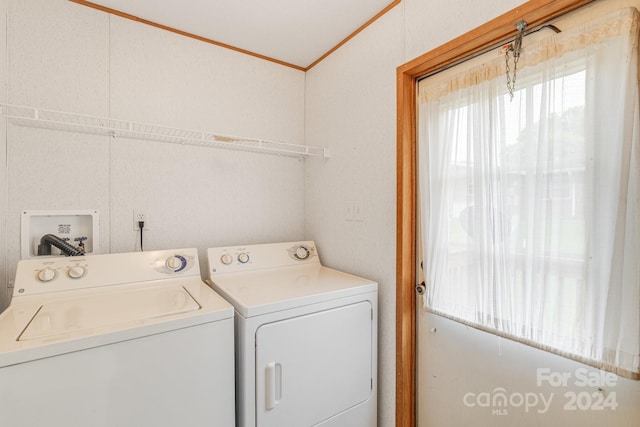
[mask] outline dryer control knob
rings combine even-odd
[[[56,278],[56,271],[48,267],[44,269],[39,271],[37,275],[38,280],[42,282],[48,282]]]
[[[176,255],[168,258],[165,263],[165,265],[170,271],[175,272],[182,270],[186,265],[186,261],[183,257],[179,256]]]
[[[250,257],[248,253],[240,253],[238,256],[238,261],[243,264],[248,262],[250,259]]]
[[[310,251],[307,247],[303,246],[300,246],[295,250],[294,255],[298,260],[306,260],[310,255]]]
[[[225,265],[229,265],[233,262],[233,258],[230,254],[226,253],[228,254],[224,254],[220,257],[220,261]]]
[[[78,279],[84,277],[86,273],[86,271],[85,267],[81,266],[73,266],[69,268],[67,272],[68,276],[73,279]]]

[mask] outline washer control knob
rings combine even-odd
[[[186,264],[186,261],[182,256],[176,255],[170,257],[165,261],[165,265],[167,269],[173,272],[177,272],[180,271],[185,268]]]
[[[307,247],[303,246],[300,246],[295,250],[294,255],[298,260],[306,260],[310,255],[310,251]]]
[[[250,257],[248,253],[240,253],[237,258],[240,263],[247,263],[250,259]]]
[[[233,262],[233,258],[230,254],[226,253],[220,257],[220,261],[225,265],[229,265]]]
[[[48,267],[41,270],[37,273],[37,277],[39,281],[43,282],[47,282],[52,281],[56,276],[56,271]]]
[[[73,279],[78,279],[84,277],[86,274],[86,268],[82,266],[73,266],[69,268],[67,272],[68,276]]]

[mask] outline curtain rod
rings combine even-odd
[[[503,42],[496,43],[473,54],[463,58],[418,78],[417,82],[432,76],[480,56],[502,46],[505,46],[505,41],[501,41]],[[544,24],[533,30],[524,32],[523,37],[525,37],[538,32],[544,29],[551,29],[556,34],[562,32],[557,26],[550,24]],[[521,21],[515,24],[516,28],[523,23],[526,25],[526,21]]]

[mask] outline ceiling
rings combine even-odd
[[[72,1],[190,36],[306,71],[366,26],[397,4],[400,0],[245,0],[96,0],[91,2],[80,0]]]

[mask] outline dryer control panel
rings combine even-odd
[[[14,290],[14,297],[19,296],[123,284],[151,281],[188,276],[200,276],[197,248],[153,251],[113,254],[90,255],[74,257],[37,258],[18,261]]]
[[[313,241],[302,241],[300,242],[291,242],[210,248],[207,250],[208,270],[209,275],[215,274],[256,270],[308,264],[321,264]]]

